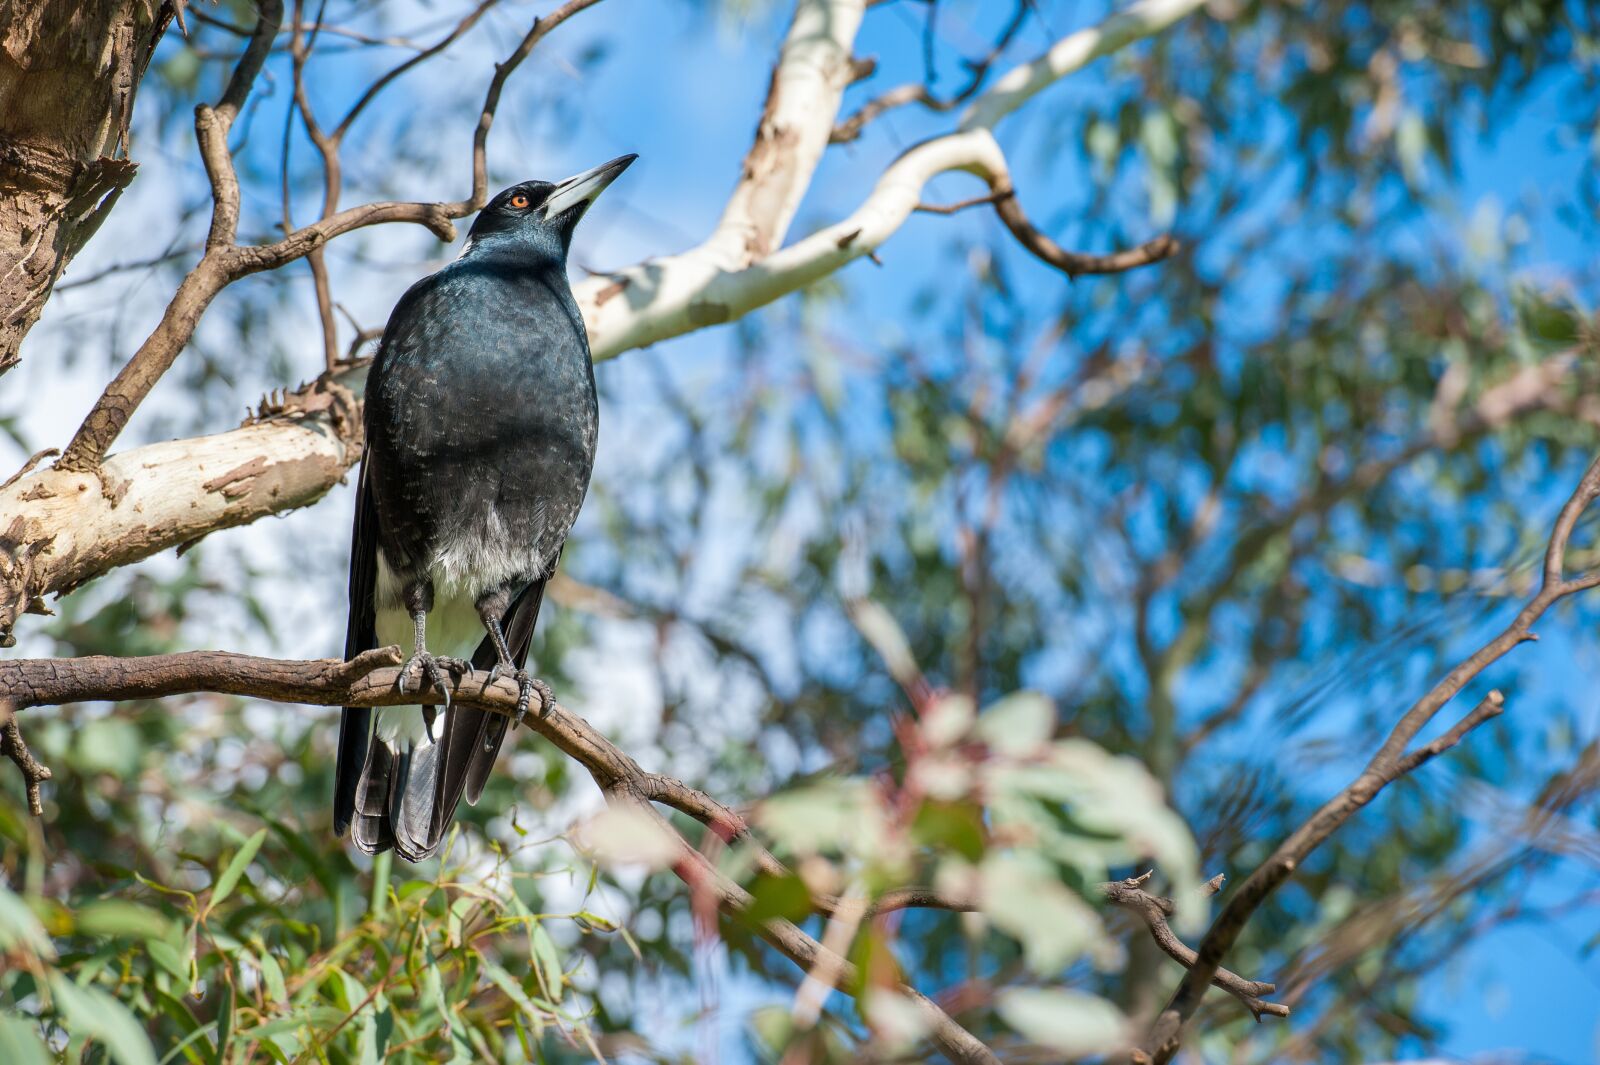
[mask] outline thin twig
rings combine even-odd
[[[1148,876],[1148,871],[1144,876],[1100,884],[1100,891],[1107,901],[1130,911],[1143,920],[1157,946],[1186,969],[1190,969],[1195,965],[1197,956],[1171,929],[1169,921],[1176,911],[1176,905],[1169,899],[1146,891],[1140,886]],[[1274,983],[1249,980],[1219,966],[1210,982],[1232,995],[1247,1007],[1258,1021],[1265,1015],[1287,1017],[1291,1011],[1288,1006],[1261,998],[1276,991]],[[1207,887],[1222,880],[1220,875],[1207,882]]]
[[[1031,0],[1017,0],[1010,19],[987,54],[979,60],[963,60],[969,71],[968,84],[950,97],[940,98],[932,92],[932,54],[925,58],[928,65],[923,83],[907,83],[889,90],[871,100],[835,127],[830,135],[831,143],[847,143],[858,139],[868,123],[887,111],[913,103],[919,103],[935,112],[946,112],[968,101],[979,92],[994,64],[1015,38],[1032,6]],[[934,20],[931,4],[925,45],[930,46]]]
[[[0,727],[0,756],[12,760],[23,777],[30,814],[36,817],[42,816],[43,810],[40,784],[52,778],[52,771],[34,758],[22,736],[19,724],[11,707],[0,704],[0,719],[4,720]]]

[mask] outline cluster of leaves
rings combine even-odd
[[[749,887],[756,903],[745,919],[776,915],[800,920],[821,894],[840,895],[869,906],[900,885],[929,884],[943,897],[974,907],[963,932],[974,946],[1019,969],[1019,978],[994,996],[999,1018],[1028,1042],[1072,1057],[1107,1052],[1119,1046],[1131,1029],[1116,1007],[1096,995],[1061,985],[1060,975],[1081,961],[1112,968],[1122,955],[1100,919],[1098,885],[1116,870],[1152,860],[1166,872],[1186,905],[1179,922],[1192,932],[1202,918],[1192,837],[1142,766],[1081,739],[1055,739],[1055,708],[1038,693],[1022,692],[1003,698],[976,715],[969,697],[949,693],[920,700],[920,714],[897,723],[906,756],[897,774],[822,779],[762,800],[754,820],[798,871],[787,876],[758,875]],[[902,1053],[926,1032],[921,1020],[893,987],[909,975],[896,955],[902,920],[887,916],[867,923],[850,942],[860,979],[854,990],[859,1013],[885,1054]],[[770,1021],[758,1029],[770,1050],[780,1053],[794,1033]],[[727,861],[735,872],[751,857],[735,848]]]
[[[1028,1046],[1077,1057],[1115,1050],[1131,1035],[1130,1023],[1113,1004],[1093,993],[1061,985],[1061,976],[1080,965],[1114,968],[1122,953],[1100,919],[1100,884],[1116,871],[1152,861],[1163,869],[1181,903],[1176,923],[1193,932],[1204,918],[1193,839],[1144,767],[1080,738],[1057,738],[1056,709],[1036,692],[1016,692],[977,712],[966,695],[933,691],[911,663],[900,630],[876,604],[857,603],[856,621],[891,662],[914,710],[894,719],[900,758],[873,776],[825,774],[763,799],[753,809],[752,824],[786,866],[782,873],[763,867],[759,844],[742,840],[715,850],[719,869],[748,890],[752,900],[725,932],[734,945],[758,955],[755,938],[764,923],[778,918],[806,926],[855,965],[855,979],[844,986],[855,1002],[855,1023],[836,1017],[816,1032],[802,1009],[774,1005],[751,1017],[756,1050],[776,1061],[803,1049],[805,1060],[846,1062],[914,1053],[928,1033],[927,1019],[898,988],[918,981],[900,957],[908,914],[898,907],[874,912],[910,885],[923,885],[967,914],[963,933],[973,948],[1016,970],[1017,978],[994,994],[994,1014]],[[670,867],[679,852],[667,833],[629,806],[615,806],[586,821],[581,836],[608,865]],[[1017,1042],[991,1023],[987,1038],[999,1044]]]
[[[532,1060],[569,1053],[598,1057],[578,957],[557,942],[618,931],[612,921],[588,911],[543,912],[541,885],[513,852],[453,846],[427,877],[392,877],[387,855],[362,873],[345,856],[314,844],[300,827],[266,817],[264,826],[246,836],[224,825],[225,847],[213,857],[182,854],[165,884],[105,859],[91,862],[95,890],[64,903],[43,879],[44,862],[25,862],[18,891],[0,885],[0,1061],[23,1065],[62,1060],[140,1065],[184,1061],[197,1065],[253,1061],[349,1063],[504,1060],[508,1053]],[[568,873],[581,879],[560,894],[582,899],[595,887],[591,868]],[[5,832],[16,841],[18,824],[8,819]]]

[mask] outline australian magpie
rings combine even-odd
[[[520,689],[519,713],[526,713],[535,683],[524,667],[543,592],[588,489],[597,440],[597,400],[586,329],[568,283],[565,264],[574,228],[596,197],[635,159],[629,154],[555,184],[531,180],[503,190],[481,210],[458,259],[409,288],[392,311],[370,372],[365,395],[365,451],[361,467],[351,556],[346,657],[383,645],[412,646],[399,685],[429,681],[446,694],[443,707],[344,708],[339,739],[334,812],[335,831],[371,854],[391,847],[404,859],[421,861],[437,851],[462,796],[477,802],[510,723],[506,716],[450,704],[445,675],[516,675]]]

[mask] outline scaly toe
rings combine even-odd
[[[431,660],[424,665],[431,684],[439,690],[443,697],[442,708],[449,710],[451,703],[451,695],[447,679],[444,672],[435,660]]]
[[[520,724],[524,724],[529,710],[532,697],[536,689],[534,680],[526,669],[518,669],[515,675],[519,690],[515,720]]]
[[[421,667],[420,656],[414,655],[405,660],[400,669],[396,682],[396,688],[402,694],[411,694],[412,690],[421,690]],[[419,666],[417,685],[415,689],[408,687],[408,679],[414,666]]]
[[[533,677],[524,670],[519,672],[519,722],[528,711],[532,696],[535,692],[539,695],[540,705],[539,713],[542,717],[549,712],[555,701],[551,688],[544,681]]]

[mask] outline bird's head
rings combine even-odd
[[[464,252],[491,246],[515,245],[535,255],[548,254],[564,262],[576,225],[594,201],[638,156],[627,154],[555,183],[533,180],[513,185],[493,197],[474,220]]]

